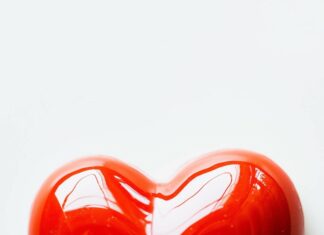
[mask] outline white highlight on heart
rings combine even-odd
[[[226,166],[219,168],[198,176],[191,181],[180,193],[170,200],[166,201],[160,198],[156,198],[154,201],[154,210],[153,217],[152,234],[159,235],[176,235],[180,234],[191,225],[204,217],[213,211],[220,209],[228,199],[227,195],[230,195],[234,188],[238,180],[240,172],[240,167],[236,164]]]
[[[65,180],[56,190],[55,194],[64,212],[86,207],[95,207],[106,208],[108,207],[117,211],[121,212],[119,207],[116,204],[114,196],[111,193],[106,186],[105,178],[99,170],[88,170],[74,175]]]

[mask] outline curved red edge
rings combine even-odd
[[[47,198],[59,184],[71,175],[88,168],[97,167],[107,167],[118,172],[122,172],[125,177],[131,180],[134,184],[139,183],[141,190],[145,191],[153,196],[163,195],[163,197],[167,197],[177,192],[186,185],[186,181],[196,173],[209,168],[231,162],[240,162],[254,165],[272,177],[282,190],[287,200],[291,219],[291,235],[300,235],[304,233],[304,221],[302,208],[298,194],[292,182],[286,173],[276,164],[264,155],[244,150],[225,150],[206,154],[186,165],[170,182],[157,184],[148,178],[143,174],[137,170],[114,158],[101,156],[81,159],[67,164],[56,171],[45,181],[36,197],[36,199],[31,212],[32,216],[29,229],[29,235],[42,235],[33,233],[35,227],[40,227],[43,210],[45,206]]]
[[[171,194],[174,190],[183,187],[191,172],[198,172],[204,169],[228,162],[242,162],[254,165],[261,169],[274,179],[283,191],[287,199],[291,217],[291,234],[304,234],[304,218],[302,206],[298,193],[293,183],[287,174],[276,163],[266,156],[255,152],[239,149],[228,149],[226,150],[216,151],[208,153],[199,157],[186,164],[174,178],[170,182],[158,184],[157,191],[165,195]]]

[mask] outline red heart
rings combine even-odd
[[[134,169],[115,159],[102,157],[89,158],[76,161],[65,166],[53,174],[42,187],[33,206],[29,231],[29,235],[68,235],[145,234],[161,234],[242,235],[303,235],[303,215],[301,205],[296,190],[287,175],[274,163],[265,157],[258,154],[244,151],[224,151],[206,155],[188,165],[170,182],[166,184],[156,184]]]

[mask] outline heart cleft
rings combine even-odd
[[[139,235],[143,234],[158,235],[225,235],[303,235],[304,226],[302,209],[298,195],[289,177],[274,163],[262,155],[246,151],[230,150],[219,152],[211,153],[201,157],[186,166],[171,182],[160,184],[153,182],[135,169],[113,158],[105,157],[91,157],[75,161],[64,166],[52,174],[42,186],[34,202],[31,215],[29,230],[29,235],[105,235],[112,234]]]

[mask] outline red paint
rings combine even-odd
[[[265,157],[254,153],[243,151],[225,151],[206,155],[188,165],[170,182],[166,184],[156,184],[134,169],[115,159],[102,157],[87,158],[70,163],[57,171],[43,185],[35,201],[32,212],[29,231],[29,235],[67,235],[144,234],[161,234],[238,235],[303,235],[303,215],[301,205],[294,186],[286,174],[274,163]]]

